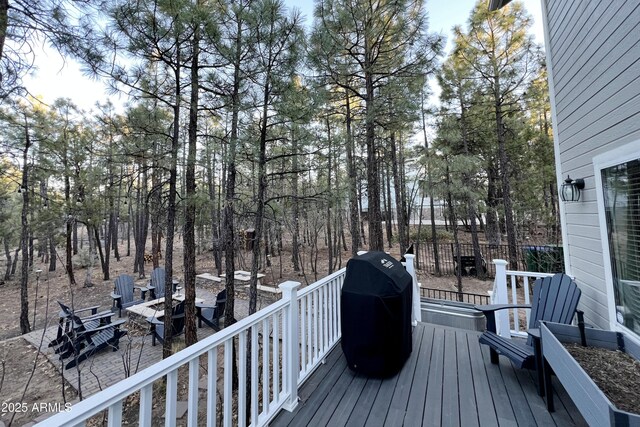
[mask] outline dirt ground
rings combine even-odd
[[[20,336],[19,324],[20,290],[19,277],[0,286],[0,406],[0,420],[7,425],[21,425],[40,416],[45,412],[56,412],[77,397],[75,391],[69,384],[64,384],[64,393],[60,374],[55,367]],[[111,309],[112,301],[110,294],[113,288],[113,280],[120,274],[132,274],[133,256],[123,256],[120,261],[113,260],[111,266],[111,280],[103,281],[99,266],[94,267],[92,274],[94,285],[90,287],[83,287],[87,269],[75,269],[76,280],[80,285],[70,286],[60,259],[56,272],[47,272],[47,265],[37,262],[32,270],[43,270],[37,280],[34,273],[29,280],[30,321],[32,330],[39,330],[57,323],[59,307],[58,300],[78,308],[99,305],[101,310]],[[281,257],[272,257],[272,266],[261,271],[266,274],[263,284],[276,284],[288,280],[299,281],[304,285],[315,281],[315,275],[306,267],[307,277],[291,270],[290,253],[285,252]],[[418,272],[419,280],[425,287],[450,290],[456,290],[455,277],[438,277]],[[484,294],[494,286],[492,281],[483,281],[470,277],[463,277],[464,291]],[[196,265],[197,274],[206,272],[216,274],[212,254],[205,252],[197,256]],[[181,241],[178,240],[174,254],[174,277],[183,277]],[[319,256],[317,278],[327,275],[327,258],[324,254]],[[237,269],[249,270],[248,253],[242,253],[237,263]],[[342,264],[339,268],[344,267],[350,256],[348,251],[342,254]],[[390,249],[391,255],[399,259],[398,247]],[[153,267],[149,263],[145,267],[147,279]],[[148,279],[137,280],[138,285],[146,284]],[[121,254],[125,253],[125,248],[121,248]],[[15,411],[13,422],[11,418]]]

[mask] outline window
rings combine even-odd
[[[640,335],[640,158],[620,164],[601,169],[603,198],[610,258],[616,321],[633,332]]]

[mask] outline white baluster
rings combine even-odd
[[[199,358],[194,358],[189,363],[189,379],[188,402],[188,427],[197,427],[198,413],[198,400],[199,394],[198,390],[199,372]]]
[[[217,382],[218,366],[217,362],[218,348],[217,346],[207,352],[207,360],[208,358],[207,367],[208,372],[207,379],[207,427],[215,427],[216,423],[216,416],[217,412],[216,407]]]
[[[238,338],[239,347],[238,356],[238,408],[237,412],[238,418],[238,426],[246,426],[246,405],[247,367],[246,363],[247,359],[247,336],[246,331],[240,331]]]
[[[518,300],[517,291],[517,280],[516,275],[511,275],[511,287],[512,299],[511,304],[520,304]],[[519,317],[518,308],[513,308],[514,324],[514,330],[516,333],[520,331],[519,321]]]
[[[140,392],[140,399],[139,422],[139,427],[150,427],[152,418],[152,406],[153,384],[149,384],[142,388]]]
[[[259,344],[258,331],[258,325],[251,326],[251,423],[254,427],[258,424],[259,408],[258,394],[259,376],[259,355],[258,348]]]
[[[496,292],[493,298],[495,304],[508,304],[507,278],[506,271],[507,261],[498,259],[494,259],[493,262],[496,268],[495,285]],[[506,337],[510,337],[509,318],[509,314],[507,310],[501,310],[496,312],[495,311],[497,333],[502,336]]]
[[[231,427],[233,422],[232,411],[233,404],[232,399],[233,392],[232,387],[233,380],[232,376],[233,358],[233,338],[229,338],[224,344],[224,394],[223,400],[223,427]]]
[[[175,426],[177,413],[177,369],[174,369],[167,374],[166,395],[165,422],[165,427],[170,427]]]
[[[122,401],[119,401],[109,406],[108,411],[108,427],[120,427],[122,423]]]

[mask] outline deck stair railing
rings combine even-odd
[[[508,261],[500,259],[494,259],[493,262],[496,272],[493,289],[490,294],[490,304],[531,304],[530,298],[532,294],[531,284],[537,279],[543,277],[553,276],[553,273],[530,272],[507,270]],[[496,321],[497,333],[504,337],[519,336],[526,337],[529,326],[529,309],[522,309],[514,308],[507,310],[503,310],[496,312]]]
[[[206,426],[217,426],[221,416],[223,426],[241,425],[264,426],[282,409],[293,410],[298,403],[297,388],[320,364],[340,339],[340,293],[346,270],[342,269],[298,291],[300,283],[288,281],[279,286],[283,293],[283,298],[256,313],[114,385],[72,406],[69,412],[58,414],[42,422],[38,426],[84,426],[88,419],[107,410],[107,426],[120,426],[123,420],[123,402],[131,395],[139,392],[139,409],[136,424],[145,427],[152,426],[152,404],[162,402],[162,396],[154,396],[154,384],[165,380],[165,386],[156,388],[165,392],[165,426],[176,426],[179,380],[186,382],[188,394],[187,426],[197,426],[206,421]],[[203,375],[206,380],[206,402],[199,402],[199,384]],[[237,391],[232,388],[234,356],[237,361]],[[179,378],[178,369],[188,367],[187,379]],[[206,420],[199,419],[198,408],[206,407]],[[222,386],[218,396],[219,379]],[[239,363],[246,360],[250,363]]]

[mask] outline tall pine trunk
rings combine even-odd
[[[21,185],[23,204],[21,212],[21,249],[22,253],[21,274],[20,299],[20,327],[22,335],[28,333],[31,329],[29,321],[28,286],[29,262],[28,249],[29,227],[28,218],[29,210],[28,171],[29,173],[28,154],[31,144],[28,121],[25,114],[25,147],[23,153],[23,162],[22,181]]]
[[[188,133],[188,150],[185,181],[186,187],[186,202],[184,232],[184,270],[185,308],[185,342],[188,347],[197,341],[195,295],[195,278],[196,274],[195,255],[196,187],[195,170],[197,143],[198,105],[199,86],[198,75],[198,61],[199,57],[200,29],[199,25],[196,21],[194,31],[192,45],[191,80],[191,88]]]
[[[359,207],[357,187],[357,176],[356,167],[354,159],[354,150],[355,150],[352,131],[352,122],[350,100],[349,91],[345,88],[346,124],[346,131],[347,145],[346,149],[347,155],[348,184],[349,202],[349,209],[351,242],[351,256],[355,257],[360,248],[361,244],[359,224]]]

